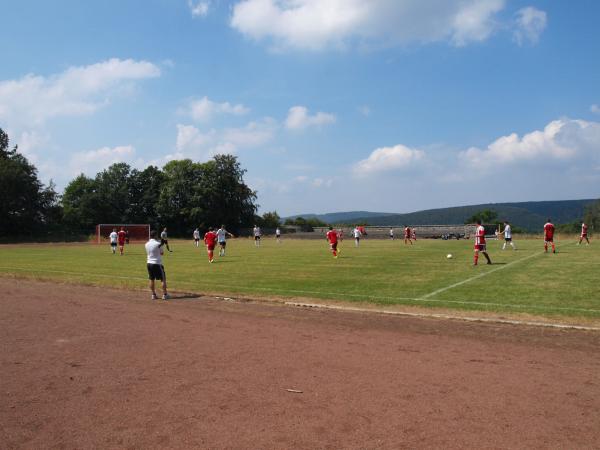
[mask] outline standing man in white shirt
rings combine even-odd
[[[217,237],[217,241],[220,247],[219,254],[219,256],[225,256],[226,246],[226,241],[227,235],[233,238],[234,237],[236,237],[231,233],[227,231],[224,224],[217,231],[216,233]]]
[[[172,251],[169,246],[168,241],[167,228],[165,227],[161,233],[160,235],[161,239],[161,243],[166,246],[166,247],[169,252],[173,252]]]
[[[118,235],[116,231],[116,228],[113,228],[113,230],[110,234],[109,236],[110,240],[110,244],[111,248],[113,254],[116,254],[117,244]]]
[[[508,221],[504,221],[504,229],[501,233],[505,234],[504,235],[504,242],[501,250],[505,250],[507,243],[510,244],[513,249],[513,250],[517,250],[515,245],[512,241],[512,232],[511,227]]]
[[[354,231],[353,229],[353,234],[355,241],[355,247],[359,247],[360,243],[360,239],[362,235],[362,234],[358,226],[355,226]]]
[[[253,233],[255,242],[255,246],[260,247],[261,232],[260,227],[259,228],[256,224],[253,229]]]
[[[167,301],[170,297],[167,291],[166,275],[162,261],[163,249],[162,251],[163,242],[156,241],[156,231],[152,230],[150,233],[150,240],[145,244],[145,248],[147,255],[147,268],[149,279],[149,286],[152,293],[152,300],[156,300],[158,298],[155,290],[155,280],[161,280],[163,294],[162,299]]]
[[[275,232],[276,236],[276,239],[278,243],[281,243],[281,231],[279,227],[277,227]]]
[[[198,228],[196,228],[193,233],[193,236],[196,248],[197,247],[199,247],[200,236],[200,232]]]

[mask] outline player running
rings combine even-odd
[[[123,256],[124,252],[124,248],[126,239],[126,233],[122,227],[118,233],[117,232],[118,238],[118,243],[120,255]]]
[[[228,234],[231,238],[236,237],[225,229],[225,225],[222,225],[220,229],[216,231],[218,243],[220,247],[219,256],[225,256],[226,246],[226,238]]]
[[[163,243],[156,240],[157,231],[153,230],[150,233],[150,240],[145,244],[145,248],[147,255],[147,269],[149,277],[149,286],[152,293],[152,300],[156,300],[158,298],[155,290],[155,280],[161,280],[163,294],[162,299],[167,301],[170,297],[167,291],[166,275],[162,261],[163,250],[162,249]]]
[[[552,249],[552,253],[556,253],[555,243],[553,238],[555,229],[554,225],[551,223],[551,219],[549,218],[548,217],[547,222],[544,226],[544,250],[547,254],[548,250],[548,245],[550,242]]]
[[[260,247],[260,241],[262,233],[260,229],[256,224],[253,229],[253,234],[255,242],[255,246],[258,247]]]
[[[209,263],[213,263],[214,250],[217,239],[217,234],[214,232],[212,226],[211,228],[210,226],[208,231],[204,236],[204,242],[206,246],[208,255]]]
[[[275,233],[277,242],[280,243],[281,243],[281,231],[279,227],[277,227]]]
[[[416,235],[416,231],[414,227],[411,230],[411,236],[412,240],[416,242],[417,238]]]
[[[508,221],[504,221],[504,228],[500,233],[500,234],[504,234],[504,242],[501,250],[505,250],[507,244],[510,244],[514,251],[515,249],[516,251],[516,247],[512,240],[512,230],[510,225]]]
[[[579,239],[578,245],[582,245],[581,244],[584,238],[586,241],[586,245],[589,245],[590,243],[589,239],[588,238],[588,226],[582,221],[581,233],[580,240]]]
[[[487,264],[493,264],[487,252],[486,245],[485,234],[485,230],[480,219],[476,221],[477,226],[475,234],[474,257],[474,261],[473,265],[478,265],[479,252],[483,253],[487,261]]]
[[[115,227],[113,230],[110,234],[109,236],[111,249],[113,254],[116,254],[117,245],[118,235]]]
[[[406,246],[409,242],[411,245],[413,244],[411,238],[411,231],[410,227],[406,226],[405,225],[404,232],[404,242]]]
[[[196,228],[193,232],[193,236],[194,242],[196,247],[199,247],[200,237],[200,232],[198,228]]]
[[[167,228],[165,227],[161,233],[160,236],[161,237],[161,241],[165,246],[169,252],[173,252],[172,251],[169,246],[168,241]]]
[[[359,227],[357,226],[356,226],[353,231],[353,235],[355,242],[355,247],[359,247],[360,243],[360,238],[361,240],[362,233]]]
[[[338,241],[338,235],[336,231],[334,231],[332,226],[329,226],[329,230],[326,235],[326,237],[329,243],[333,256],[337,259],[338,257],[339,250],[337,249]]]
[[[394,229],[392,228],[390,228],[389,233],[389,238],[392,240],[396,239],[395,238],[394,233]]]

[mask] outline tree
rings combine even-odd
[[[64,224],[70,231],[81,232],[90,232],[97,223],[110,223],[103,218],[100,205],[101,201],[97,191],[97,185],[96,180],[81,174],[68,184],[64,191],[62,198],[62,203],[64,211]]]
[[[280,217],[275,210],[272,212],[268,212],[264,213],[261,219],[261,226],[265,227],[266,228],[276,228],[280,226],[281,221]]]
[[[599,199],[587,206],[585,211],[584,218],[585,223],[587,224],[591,231],[596,230],[600,230],[600,199]]]
[[[161,221],[156,210],[159,201],[161,186],[164,180],[163,172],[158,168],[154,166],[149,166],[141,172],[135,169],[131,172],[128,182],[128,187],[130,199],[126,214],[127,212],[128,223],[155,223]]]
[[[123,163],[115,163],[96,175],[95,181],[98,198],[98,213],[103,218],[102,222],[107,223],[125,223],[129,222],[128,211],[131,204],[131,198],[129,188],[129,182],[131,171],[130,165]]]
[[[58,196],[52,183],[46,188],[38,178],[36,167],[28,161],[26,157],[19,153],[17,145],[10,149],[10,143],[8,135],[0,128],[0,236],[13,236],[37,234],[48,229],[52,220],[60,216],[60,209],[58,205]]]
[[[478,220],[480,220],[484,223],[489,224],[496,223],[498,217],[498,213],[493,210],[486,209],[478,212],[473,215],[467,219],[466,218],[465,224],[469,224],[474,223]]]

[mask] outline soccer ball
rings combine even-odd
[[[447,254],[447,259],[452,259],[453,257],[453,255],[451,254]]]

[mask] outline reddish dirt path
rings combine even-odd
[[[204,298],[175,299],[171,302],[151,302],[146,293],[44,283],[0,278],[0,395],[0,447],[5,448],[158,448],[409,448],[430,447],[591,448],[600,444],[600,333],[555,330],[302,309],[262,304],[221,302]],[[289,388],[303,391],[299,394],[285,391]]]

